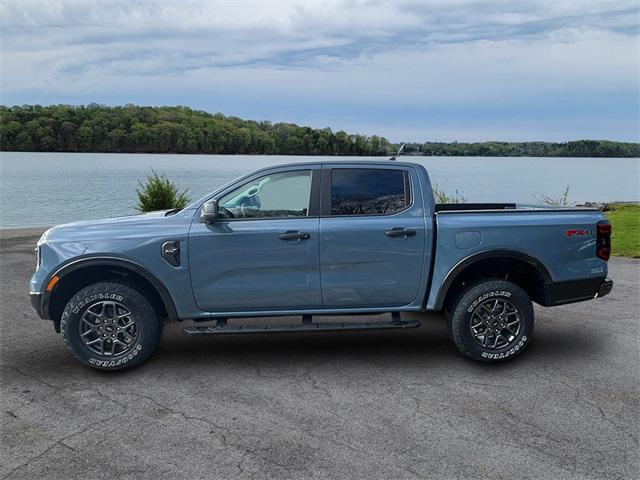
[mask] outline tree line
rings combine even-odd
[[[218,113],[213,114],[185,107],[148,107],[129,105],[112,107],[95,104],[84,106],[54,105],[49,106],[29,105],[9,107],[0,105],[0,149],[4,151],[79,152],[145,153],[324,155],[380,156],[392,154],[400,145],[390,143],[385,137],[334,132],[329,128],[319,129],[288,123],[246,120]],[[448,156],[529,156],[570,157],[640,157],[640,144],[598,140],[580,140],[562,143],[544,142],[516,142],[446,143],[440,142],[408,143],[404,152],[410,155]]]
[[[560,143],[548,142],[495,142],[462,143],[454,142],[450,143],[432,142],[407,144],[404,151],[409,154],[431,156],[501,156],[518,157],[522,156],[533,157],[640,157],[640,143],[620,142],[605,140],[578,140]]]
[[[0,106],[0,135],[1,149],[8,151],[147,153],[324,155],[386,155],[393,150],[390,142],[383,137],[349,134],[343,131],[333,132],[330,128],[318,129],[285,123],[245,120],[219,113],[213,114],[184,107],[146,107],[131,105],[113,107],[92,104],[85,106],[54,105],[50,106],[28,105],[12,107]]]

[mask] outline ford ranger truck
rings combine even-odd
[[[611,227],[600,211],[583,208],[524,208],[511,204],[436,204],[426,168],[418,164],[386,161],[340,161],[283,165],[258,170],[210,194],[183,209],[62,225],[46,231],[37,244],[37,269],[30,282],[31,302],[41,318],[51,320],[75,356],[85,365],[112,371],[138,365],[152,354],[160,341],[164,321],[194,320],[184,331],[190,335],[213,335],[352,330],[388,330],[420,327],[420,321],[401,317],[404,312],[443,311],[453,343],[464,356],[483,362],[501,361],[519,355],[531,341],[534,322],[533,302],[546,307],[599,298],[611,292],[613,282],[607,279]],[[248,326],[242,317],[301,316],[288,325],[271,321],[262,326]],[[364,321],[319,321],[322,315],[368,314]]]

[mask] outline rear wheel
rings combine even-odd
[[[113,282],[100,282],[84,288],[71,298],[64,309],[61,319],[61,332],[67,344],[77,358],[86,365],[103,370],[117,370],[131,367],[140,364],[150,356],[158,345],[162,331],[162,324],[149,301],[132,286]]]
[[[514,357],[523,351],[530,341],[534,323],[534,315],[531,301],[526,292],[516,285],[508,281],[487,279],[474,284],[463,291],[447,313],[447,319],[450,335],[455,345],[462,354],[475,360],[489,362],[499,361]]]

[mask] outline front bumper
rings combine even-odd
[[[30,293],[31,304],[34,309],[38,315],[42,319],[47,319],[47,318],[43,310],[43,294],[39,293]]]

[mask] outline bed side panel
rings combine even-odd
[[[605,219],[601,212],[589,211],[572,212],[564,211],[551,212],[529,211],[522,211],[506,212],[468,213],[448,213],[436,215],[437,231],[437,239],[436,258],[433,271],[433,277],[427,303],[427,309],[433,309],[439,292],[448,273],[461,261],[475,254],[495,250],[508,250],[518,252],[534,258],[545,266],[554,282],[603,277],[607,275],[607,262],[596,257],[596,223]],[[569,233],[573,231],[585,231],[580,235]]]

